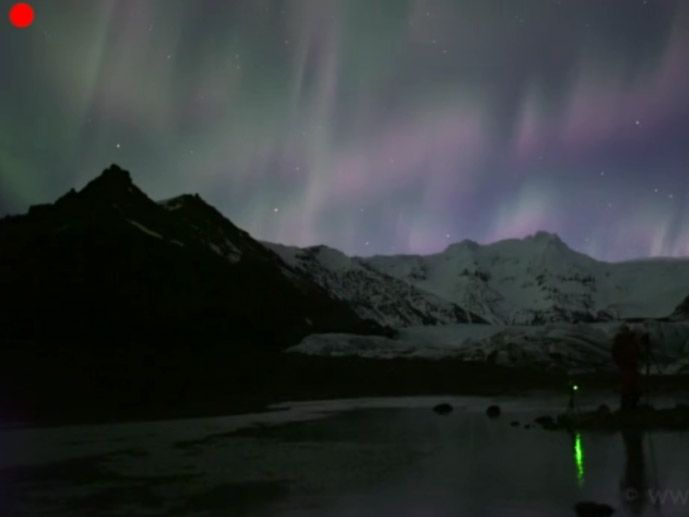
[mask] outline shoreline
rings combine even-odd
[[[369,397],[477,395],[489,396],[526,394],[535,391],[561,394],[567,398],[570,382],[576,382],[589,392],[602,392],[614,397],[617,390],[617,375],[609,373],[568,375],[563,372],[532,368],[517,368],[447,359],[390,359],[332,358],[287,354],[268,349],[238,347],[156,351],[135,346],[123,346],[117,356],[102,357],[95,352],[81,354],[70,351],[32,351],[12,357],[12,362],[0,355],[0,415],[7,423],[20,422],[32,426],[49,426],[208,417],[267,411],[269,405],[287,401],[303,401]],[[648,390],[655,394],[689,392],[689,376],[655,376],[644,380]]]

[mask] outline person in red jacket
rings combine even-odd
[[[620,371],[621,379],[621,393],[620,410],[632,410],[637,408],[641,395],[641,376],[639,370],[639,364],[641,356],[641,339],[626,325],[622,325],[614,337],[612,348],[612,353],[613,359]]]

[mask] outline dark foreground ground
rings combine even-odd
[[[268,404],[289,400],[306,400],[355,397],[448,394],[518,394],[533,390],[550,390],[565,394],[574,379],[583,388],[614,391],[617,380],[612,374],[583,375],[572,378],[561,372],[535,368],[530,370],[507,368],[481,363],[469,363],[452,360],[321,358],[282,353],[271,349],[202,345],[164,346],[90,344],[77,347],[67,344],[37,345],[29,343],[4,343],[0,353],[0,423],[22,422],[40,425],[222,415],[263,410]],[[649,379],[649,387],[658,393],[689,389],[689,379],[684,376]]]

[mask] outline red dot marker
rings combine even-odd
[[[33,23],[35,15],[33,7],[29,4],[24,2],[13,4],[9,12],[9,19],[13,26],[20,29],[27,28]]]

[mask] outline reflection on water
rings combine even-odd
[[[574,441],[573,452],[577,475],[577,480],[580,487],[584,487],[583,486],[585,479],[584,454],[584,450],[583,448],[581,434],[577,432],[574,435]]]
[[[648,486],[646,476],[644,449],[644,432],[636,430],[625,430],[621,432],[624,445],[625,455],[625,461],[624,474],[621,481],[621,501],[623,506],[630,516],[641,516],[647,507],[647,502]]]
[[[573,506],[578,501],[594,501],[615,507],[615,515],[646,516],[657,515],[648,496],[649,487],[680,490],[689,490],[689,436],[681,433],[574,433],[545,431],[529,425],[536,416],[561,410],[563,400],[525,399],[431,398],[318,402],[297,404],[281,412],[228,418],[38,430],[0,430],[0,514],[38,515],[95,513],[168,515],[383,516],[389,515],[517,517],[574,515]],[[663,516],[688,515],[689,505],[667,502],[661,508]],[[456,408],[449,416],[439,416],[430,409],[437,403],[447,401]],[[487,419],[484,408],[498,402],[504,411],[499,419]]]

